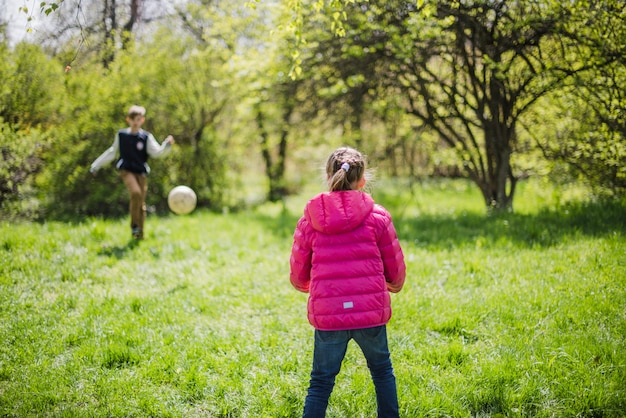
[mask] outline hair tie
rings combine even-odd
[[[341,165],[341,169],[343,169],[346,173],[348,172],[350,168],[350,164],[346,162],[345,162]]]

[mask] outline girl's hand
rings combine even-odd
[[[174,144],[175,142],[175,141],[172,135],[168,135],[170,136],[166,137],[165,141],[171,144]]]

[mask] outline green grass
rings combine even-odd
[[[310,371],[313,338],[306,317],[306,296],[292,289],[288,280],[288,262],[293,230],[309,192],[278,205],[266,205],[253,212],[222,215],[200,211],[185,217],[147,218],[147,239],[137,245],[130,241],[127,220],[88,219],[77,223],[0,223],[0,416],[297,417],[301,413]],[[487,216],[473,187],[461,182],[425,183],[412,188],[399,184],[386,192],[381,181],[374,197],[392,211],[408,264],[408,278],[403,292],[393,296],[394,315],[389,325],[390,344],[403,416],[624,417],[626,412],[626,209],[623,203],[582,203],[530,183],[520,189],[515,213]],[[328,417],[375,417],[374,389],[361,354],[353,343],[330,401]]]

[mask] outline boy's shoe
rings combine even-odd
[[[141,228],[137,227],[133,227],[131,230],[131,231],[133,238],[138,239],[143,239],[143,232]]]

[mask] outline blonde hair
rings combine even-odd
[[[353,190],[360,180],[364,178],[365,172],[365,159],[359,151],[350,147],[342,147],[335,150],[329,157],[326,164],[326,170],[328,181],[330,191],[342,191]]]
[[[144,107],[136,105],[132,105],[129,109],[127,115],[131,119],[137,117],[135,116],[140,116],[144,117],[146,112],[146,110]]]

